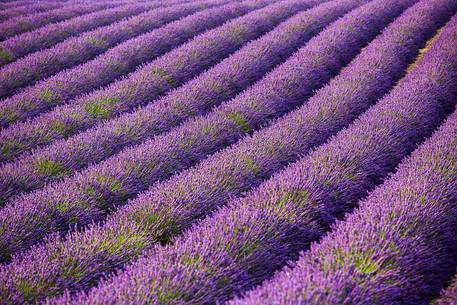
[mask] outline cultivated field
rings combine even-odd
[[[172,304],[283,305],[457,304],[457,29],[457,0],[4,0],[0,2],[0,304]]]

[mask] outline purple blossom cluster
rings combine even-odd
[[[53,23],[35,30],[21,34],[6,40],[0,43],[0,67],[5,65],[29,54],[53,46],[69,37],[100,27],[109,25],[114,22],[124,18],[134,16],[146,11],[151,8],[160,6],[158,3],[150,5],[139,3],[140,4],[127,5],[88,14],[57,23]]]
[[[65,141],[58,141],[43,149],[0,168],[0,193],[4,194],[0,197],[3,202],[22,191],[37,189],[49,182],[59,180],[92,163],[101,161],[128,146],[140,143],[153,136],[169,130],[189,118],[203,113],[215,106],[233,97],[262,77],[267,72],[283,61],[305,42],[331,22],[355,6],[358,2],[353,0],[324,4],[315,10],[300,14],[288,20],[269,33],[250,43],[212,68],[158,101],[149,104],[145,107],[119,117],[81,133]],[[49,172],[37,171],[36,163],[44,161],[57,165],[62,170]],[[316,5],[318,1],[302,1],[303,4]]]
[[[121,99],[118,95],[109,95],[109,91],[121,90],[112,88],[125,84],[124,90],[130,91],[130,95],[138,93],[137,88],[128,83],[132,76],[115,83],[103,89],[69,102],[69,100],[104,85],[108,84],[139,66],[177,47],[198,34],[218,26],[227,21],[274,2],[273,0],[266,0],[235,2],[219,7],[204,10],[205,6],[215,6],[223,4],[227,0],[210,0],[209,2],[184,4],[184,7],[173,7],[155,11],[131,20],[134,25],[138,20],[137,27],[145,31],[149,28],[157,27],[197,10],[203,11],[181,19],[118,45],[93,60],[47,79],[0,103],[0,126],[5,127],[15,122],[39,115],[44,111],[67,102],[78,105],[83,108],[84,117],[92,117],[106,120],[108,113],[103,109]],[[13,155],[41,144],[51,142],[55,139],[64,137],[76,132],[71,125],[74,120],[78,121],[79,116],[71,115],[66,120],[51,120],[58,113],[64,112],[79,106],[70,106],[68,110],[64,107],[43,115],[34,120],[12,126],[2,132],[4,140],[0,140],[2,149],[2,159],[11,159]],[[129,19],[122,24],[127,24],[127,28],[113,25],[113,39],[122,36],[129,37]],[[145,69],[140,67],[135,75],[139,74]],[[85,107],[83,102],[95,104]],[[85,53],[80,50],[75,54]],[[12,135],[15,140],[8,140]],[[87,47],[88,52],[94,48]],[[144,18],[147,22],[140,21]],[[217,53],[212,56],[217,57]]]
[[[5,2],[0,3],[0,9],[5,10],[5,12],[9,11],[10,10],[14,11],[17,9],[24,9],[34,4],[37,4],[36,1],[30,0],[25,0],[21,1],[17,1]],[[59,1],[51,1],[51,3],[54,3],[60,7],[64,4],[57,2]],[[49,1],[41,1],[38,3],[49,3]]]
[[[100,0],[95,3],[86,3],[76,2],[73,4],[45,12],[38,12],[34,14],[24,16],[20,16],[1,22],[0,23],[0,40],[3,40],[9,37],[38,28],[50,23],[57,22],[85,14],[94,12],[113,7],[119,6],[121,4],[108,0]]]
[[[367,108],[386,92],[400,78],[418,50],[433,33],[439,27],[451,16],[457,5],[443,0],[421,2],[404,13],[354,59],[349,66],[298,110],[291,113],[271,126],[242,141],[238,144],[209,158],[196,167],[152,188],[149,192],[139,196],[127,206],[110,216],[104,225],[95,225],[82,232],[73,232],[64,240],[52,236],[46,245],[34,247],[30,252],[16,256],[13,262],[0,271],[0,278],[7,279],[0,296],[4,299],[23,300],[24,294],[21,288],[26,282],[35,292],[35,299],[60,293],[65,288],[72,291],[92,286],[100,276],[121,266],[158,242],[165,243],[172,237],[191,225],[195,220],[227,202],[230,198],[250,189],[289,163],[297,160],[298,156],[323,141]],[[279,26],[277,30],[270,32],[266,37],[275,33],[280,29],[285,30],[297,25],[297,20],[313,22],[312,16],[323,16],[324,12],[335,11],[337,6],[344,7],[345,1],[327,3],[300,14]],[[347,84],[354,83],[356,78],[362,90],[349,90]],[[339,101],[338,106],[331,103],[335,98]],[[350,6],[351,2],[347,1],[345,6]],[[335,111],[341,115],[334,116]]]
[[[139,37],[140,43],[130,40],[126,44],[104,54],[100,61],[84,65],[76,71],[97,70],[90,78],[98,77],[102,74],[115,76],[144,60],[143,56],[147,58],[153,58],[167,51],[186,38],[186,34],[192,35],[196,32],[215,27],[227,20],[268,4],[274,5],[257,12],[252,12],[245,18],[240,17],[210,31],[202,33],[190,41],[143,66],[127,77],[119,80],[106,87],[79,98],[27,122],[11,126],[0,133],[0,144],[3,154],[2,161],[9,160],[20,153],[46,143],[78,133],[108,119],[139,105],[147,104],[197,75],[233,52],[249,41],[258,37],[292,14],[318,1],[294,1],[274,4],[272,0],[261,0],[237,4],[231,4],[218,8],[205,10],[202,14],[196,14],[153,32],[150,38]],[[116,68],[112,64],[113,60],[121,65]],[[46,107],[45,101],[37,101],[41,106]],[[277,9],[276,15],[271,14],[272,9]],[[151,48],[151,41],[156,43]],[[58,74],[55,78],[62,78]]]
[[[332,223],[357,204],[358,200],[382,181],[401,159],[411,153],[420,142],[431,133],[454,108],[457,95],[456,42],[457,18],[454,18],[416,68],[402,79],[394,89],[349,126],[323,145],[242,198],[235,199],[209,217],[192,227],[167,246],[156,245],[123,271],[103,281],[95,288],[72,297],[69,293],[48,302],[52,304],[207,304],[223,302],[268,278],[290,260],[297,259],[299,252],[328,231]],[[414,154],[412,165],[405,168],[415,170],[407,176],[418,181],[414,184],[394,183],[397,188],[374,194],[367,205],[371,209],[348,219],[341,233],[337,231],[323,239],[328,243],[312,248],[301,273],[294,268],[281,274],[276,286],[267,283],[263,291],[266,295],[253,304],[383,304],[421,304],[443,279],[450,276],[449,265],[455,265],[457,241],[450,228],[457,227],[452,204],[456,198],[457,176],[455,170],[456,152],[455,141],[456,129],[455,118],[451,118],[449,123],[419,153],[425,164],[417,163]],[[432,177],[425,176],[432,170],[436,171]],[[251,304],[248,299],[235,302]],[[292,288],[304,286],[310,291]],[[439,217],[431,209],[440,211]]]
[[[105,26],[66,40],[48,49],[41,50],[3,67],[0,71],[0,97],[8,96],[18,91],[21,87],[33,85],[36,81],[44,79],[61,71],[83,63],[109,50],[115,52],[125,48],[128,44],[117,45],[127,40],[131,49],[134,46],[141,50],[142,44],[133,45],[130,39],[141,34],[144,34],[137,38],[147,40],[147,33],[156,28],[187,15],[206,8],[211,4],[215,5],[227,2],[222,0],[210,1],[206,6],[204,2],[197,2],[150,11],[123,21]],[[58,92],[49,87],[49,79],[37,85],[40,89],[38,99],[43,102],[43,106],[34,105],[33,96],[19,94],[4,102],[0,109],[3,119],[2,125],[24,119],[42,111],[47,110],[57,102],[63,102]],[[106,78],[102,84],[92,83],[86,90],[108,83],[122,72],[126,73],[130,70],[122,71],[122,64],[118,64],[111,56],[110,66],[112,70],[118,72]],[[149,4],[142,4],[144,11],[148,8],[157,8],[161,6],[159,2],[153,2]],[[92,72],[92,79],[96,75],[84,65],[76,66],[76,71],[83,69],[87,73]],[[66,96],[63,100],[73,97],[84,92],[70,92],[70,96]],[[106,54],[102,59],[98,58],[91,62],[92,65],[107,58]],[[133,69],[149,58],[145,56],[141,61],[129,69]],[[68,74],[64,72],[51,79],[51,84],[59,77]],[[32,92],[36,92],[36,87],[32,87]],[[41,86],[48,85],[45,91]],[[90,78],[85,81],[89,83]],[[112,49],[115,45],[118,48]]]
[[[393,175],[361,201],[357,210],[332,227],[332,231],[319,243],[312,245],[310,251],[304,253],[296,263],[277,274],[273,279],[247,294],[245,298],[229,303],[233,305],[272,304],[428,304],[450,278],[457,263],[457,237],[454,233],[457,228],[457,173],[456,169],[457,151],[457,110],[438,131],[407,158],[401,164]],[[417,82],[410,81],[409,93],[400,84],[403,94],[411,97],[404,101],[411,101],[414,93],[419,96],[417,102],[444,108],[448,101],[456,98],[457,65],[454,59],[457,54],[457,17],[453,17],[419,69],[411,73],[417,77]],[[455,286],[451,286],[435,304],[455,304]],[[412,112],[404,111],[402,115],[413,116]],[[396,115],[393,111],[384,107],[384,111]],[[444,70],[445,64],[449,64],[448,70]],[[436,94],[430,96],[429,90]]]
[[[34,13],[38,13],[43,12],[62,7],[61,3],[46,2],[41,2],[35,3],[31,3],[28,5],[22,6],[15,8],[13,8],[6,10],[8,7],[3,6],[5,5],[0,6],[1,9],[5,9],[5,11],[0,12],[0,21],[5,21],[13,17],[29,15]]]
[[[0,211],[0,221],[3,229],[0,235],[0,256],[2,260],[8,259],[13,253],[24,250],[38,242],[49,233],[58,232],[64,233],[71,227],[76,225],[80,227],[103,218],[115,208],[126,203],[128,199],[145,190],[156,181],[165,179],[178,172],[195,164],[207,156],[228,145],[235,142],[243,136],[299,105],[317,89],[321,87],[358,53],[362,47],[370,41],[390,22],[416,1],[404,0],[393,6],[392,2],[380,1],[372,2],[337,21],[311,40],[284,63],[276,68],[260,81],[236,98],[222,105],[206,116],[189,121],[172,131],[147,141],[137,147],[132,147],[65,180],[61,183],[53,184],[32,193],[18,197]]]
[[[457,0],[12,0],[0,0],[0,304],[95,304],[181,304],[274,305],[325,304],[412,304],[457,305],[457,146]]]

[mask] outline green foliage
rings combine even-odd
[[[259,173],[261,169],[259,163],[251,157],[245,155],[245,156],[242,157],[242,162],[246,164],[247,168],[249,169],[255,174]]]
[[[34,165],[38,173],[42,175],[56,177],[66,176],[70,174],[70,171],[62,164],[58,162],[51,160],[40,159],[35,162]]]
[[[291,203],[296,206],[300,206],[309,199],[309,195],[308,191],[304,190],[295,190],[291,191],[283,191],[279,200],[276,201],[276,205],[280,208],[284,207],[285,206],[290,203]]]
[[[6,159],[9,159],[11,157],[13,150],[14,145],[13,144],[9,142],[6,142],[1,145],[1,147],[0,152],[2,157]]]
[[[15,123],[18,119],[18,113],[14,110],[10,108],[6,108],[0,111],[0,119],[2,119],[9,123],[10,124]]]
[[[12,54],[7,50],[6,49],[0,48],[0,58],[4,63],[8,63],[12,61],[13,61],[14,58]]]
[[[46,103],[50,104],[54,102],[59,97],[57,93],[50,89],[47,88],[42,91],[41,90],[40,96],[44,101]]]
[[[228,115],[228,118],[232,121],[238,126],[245,132],[248,133],[252,131],[252,130],[249,125],[247,120],[246,119],[243,114],[237,112],[233,112]]]
[[[77,278],[81,277],[86,273],[82,270],[81,263],[79,262],[75,259],[71,257],[68,257],[65,261],[63,265],[63,277],[68,278]]]
[[[94,117],[99,118],[105,119],[109,118],[109,117],[111,113],[110,108],[114,105],[119,102],[119,99],[115,97],[106,97],[104,98],[88,102],[84,105],[85,111]]]
[[[175,81],[173,79],[164,69],[155,67],[152,72],[152,73],[157,75],[159,76],[167,82],[171,87],[175,87],[176,85]]]
[[[107,48],[109,45],[107,41],[103,39],[99,38],[92,37],[88,37],[84,40],[88,43],[98,48]]]

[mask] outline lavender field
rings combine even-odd
[[[0,304],[114,304],[340,305],[386,305],[457,304],[457,0],[0,0]]]

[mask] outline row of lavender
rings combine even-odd
[[[0,12],[0,21],[5,21],[13,17],[29,15],[34,13],[38,13],[43,12],[62,7],[62,3],[52,3],[43,1],[43,2],[34,3],[30,3],[30,4],[12,8],[7,9],[7,7],[0,6],[0,9],[5,9],[5,11]]]
[[[376,36],[383,27],[399,15],[403,9],[416,1],[407,0],[393,6],[391,2],[380,3],[376,1],[366,9],[361,9],[335,23],[297,52],[293,57],[270,73],[262,80],[234,99],[222,105],[208,115],[189,122],[170,132],[128,149],[79,173],[73,177],[18,198],[1,210],[0,217],[3,227],[0,238],[2,259],[7,259],[11,254],[23,250],[42,239],[47,233],[67,231],[73,224],[80,226],[101,219],[114,208],[125,203],[131,198],[158,180],[162,180],[194,164],[223,147],[233,143],[251,130],[259,128],[270,120],[283,114],[299,104],[333,76],[359,52],[360,48]],[[357,24],[360,30],[353,30]],[[316,69],[317,60],[320,68]]]
[[[95,99],[118,99],[117,105],[113,102],[110,108],[121,107],[124,112],[139,104],[145,104],[149,102],[151,106],[122,117],[114,122],[118,127],[114,130],[106,127],[112,126],[113,122],[95,128],[65,141],[56,142],[52,147],[59,147],[54,155],[45,155],[55,148],[47,148],[30,156],[2,167],[2,202],[22,191],[32,190],[41,187],[47,182],[57,180],[85,167],[90,163],[100,161],[126,146],[140,142],[183,121],[186,115],[179,120],[171,115],[181,110],[176,105],[192,102],[188,96],[195,96],[196,103],[202,103],[201,109],[210,108],[211,104],[229,98],[249,85],[296,49],[306,32],[294,36],[290,35],[290,29],[276,31],[276,33],[284,32],[284,38],[278,42],[290,41],[289,45],[282,45],[276,41],[272,44],[282,48],[275,54],[267,54],[268,58],[250,57],[269,43],[263,42],[257,43],[257,49],[238,53],[236,57],[208,72],[205,81],[194,81],[169,96],[168,101],[162,100],[160,104],[152,101],[183,83],[237,49],[253,38],[257,37],[294,13],[319,2],[314,0],[310,1],[295,0],[278,3],[247,15],[212,31],[204,33],[188,43],[166,54],[133,74],[128,78],[116,83],[106,89],[94,93]],[[83,109],[83,113],[79,116],[79,124],[93,125],[103,117],[82,116],[94,98],[83,100],[83,104],[78,106],[75,110]],[[167,109],[171,112],[168,119],[163,115],[147,118],[143,116],[159,110],[163,113]],[[234,67],[245,70],[249,68],[249,72],[238,74]],[[198,110],[196,105],[186,111]],[[115,109],[106,109],[107,117],[110,110],[114,113]],[[271,35],[266,39],[275,40]],[[325,20],[317,25],[325,24]],[[125,124],[121,122],[127,117]],[[8,171],[14,167],[13,173]],[[229,74],[235,74],[236,78]]]
[[[54,10],[24,16],[20,16],[1,22],[0,23],[0,40],[3,40],[9,37],[41,27],[47,24],[60,21],[77,16],[113,7],[119,6],[123,1],[102,0],[97,3],[86,3],[76,2],[73,4],[63,6]]]
[[[217,26],[232,18],[245,14],[250,11],[267,5],[276,1],[258,1],[234,2],[223,6],[205,10],[168,24],[153,31],[147,31],[197,10],[205,9],[205,2],[189,4],[151,12],[130,20],[109,26],[112,31],[99,30],[102,36],[87,34],[90,40],[75,38],[76,45],[70,41],[61,43],[70,46],[62,48],[62,52],[77,58],[87,53],[92,54],[95,50],[91,41],[105,41],[130,38],[128,28],[133,28],[132,31],[147,32],[133,39],[128,40],[96,58],[84,64],[58,74],[24,90],[20,93],[2,101],[0,105],[0,126],[5,127],[12,123],[41,114],[44,111],[65,103],[81,94],[89,92],[101,86],[106,85],[137,67],[178,46],[199,33]],[[1,132],[5,135],[1,144],[2,150],[2,161],[10,159],[19,153],[29,150],[34,147],[70,135],[75,132],[69,124],[78,117],[70,116],[69,120],[59,121],[52,121],[53,113],[60,113],[63,109],[57,110],[47,114],[34,121],[14,125]],[[88,104],[92,98],[92,104],[104,103],[117,97],[98,97],[96,92],[91,95],[69,102],[80,106],[84,101]],[[209,0],[206,5],[220,5],[227,1],[221,0]],[[82,110],[87,115],[99,116],[97,111],[90,111],[93,107],[88,107],[89,111]],[[13,133],[22,133],[18,141],[9,139]],[[40,121],[47,124],[47,128],[39,127]],[[34,124],[35,134],[27,127]],[[105,50],[111,45],[104,46],[102,42],[99,47]],[[60,61],[64,60],[53,57],[53,52],[49,51],[49,56]],[[109,89],[100,89],[98,95]],[[133,88],[132,93],[138,92]],[[106,120],[106,115],[101,116]],[[35,53],[29,56],[34,57]],[[55,48],[60,48],[58,44]],[[65,58],[65,54],[60,54]]]
[[[229,207],[197,225],[177,240],[181,243],[196,244],[197,250],[190,250],[181,244],[164,248],[153,245],[157,242],[164,244],[194,222],[219,206],[227,203],[232,196],[240,194],[259,184],[288,163],[296,160],[299,155],[320,144],[327,138],[348,124],[387,91],[400,78],[424,41],[456,11],[455,3],[449,1],[420,2],[385,30],[385,33],[364,50],[338,77],[321,90],[301,108],[275,123],[273,126],[256,133],[232,147],[211,157],[196,168],[186,171],[169,181],[153,186],[149,192],[130,202],[128,206],[108,218],[106,225],[93,225],[81,233],[74,232],[67,236],[67,241],[54,236],[46,238],[48,242],[16,257],[12,263],[1,269],[2,278],[9,279],[1,291],[4,299],[18,304],[26,301],[34,302],[47,296],[62,294],[63,289],[69,289],[63,299],[51,300],[50,302],[140,301],[135,294],[144,298],[143,301],[173,302],[179,300],[191,303],[208,301],[225,300],[270,276],[273,270],[285,264],[286,260],[297,257],[297,242],[302,249],[311,240],[319,237],[328,228],[328,223],[355,204],[347,196],[354,196],[351,192],[355,188],[370,190],[415,144],[430,133],[452,106],[454,74],[450,77],[441,72],[448,70],[451,75],[457,68],[445,61],[440,70],[428,74],[428,76],[437,74],[444,79],[433,79],[432,85],[425,81],[419,85],[432,86],[429,92],[418,97],[430,100],[438,91],[432,87],[437,83],[441,85],[442,99],[449,107],[434,106],[436,110],[420,128],[413,113],[399,115],[403,121],[389,131],[392,139],[399,142],[380,153],[398,155],[377,159],[371,155],[375,150],[363,150],[366,155],[354,157],[355,163],[364,162],[364,157],[381,163],[378,174],[365,164],[357,164],[363,173],[361,174],[355,168],[356,174],[350,173],[346,178],[361,175],[348,192],[352,194],[321,195],[327,191],[329,183],[338,183],[336,176],[326,177],[316,191],[319,198],[310,198],[308,192],[285,190],[278,202],[279,210],[275,206],[271,215],[271,207],[260,202],[247,208],[243,198],[229,203]],[[341,56],[336,64],[342,66],[358,53],[360,46],[366,44],[390,20],[416,1],[403,1],[397,12],[387,11],[388,5],[392,11],[392,3],[379,3],[375,1],[355,11],[340,21],[339,26],[347,26],[345,33],[335,30],[338,21],[317,37],[326,42],[326,37],[331,48],[341,48],[327,57],[317,55],[329,52],[313,40],[301,50],[301,55],[315,56],[313,68],[316,69],[316,60],[324,62],[329,71],[292,70],[303,61],[293,60],[299,52],[245,93],[217,108],[206,116],[187,122],[181,127],[118,155],[99,165],[96,165],[68,180],[47,188],[53,190],[83,186],[83,197],[70,190],[68,197],[64,198],[49,210],[41,211],[55,218],[56,230],[44,227],[45,233],[39,231],[43,228],[39,223],[34,234],[45,236],[50,232],[59,231],[63,233],[75,224],[85,225],[85,221],[63,214],[81,204],[84,209],[93,203],[85,199],[92,198],[102,211],[95,210],[87,219],[100,220],[111,207],[111,199],[119,199],[113,206],[122,204],[158,179],[143,172],[141,166],[132,168],[126,163],[129,157],[140,158],[140,163],[162,167],[160,163],[169,163],[152,174],[165,178],[205,158],[206,156],[231,143],[235,143],[243,135],[263,126],[262,125],[299,105],[311,95],[313,89],[319,88],[333,75],[337,75],[339,68],[333,71],[330,57]],[[121,147],[144,142],[148,138],[166,131],[188,118],[208,111],[213,106],[228,100],[257,80],[275,65],[281,62],[303,43],[329,22],[365,1],[334,1],[304,12],[281,25],[271,33],[251,43],[200,77],[169,95],[131,114],[109,122],[93,130],[108,133],[107,144],[117,148],[116,140]],[[135,272],[103,282],[92,295],[80,295],[73,299],[68,293],[95,285],[99,277],[135,258],[147,249],[149,249],[140,261],[129,267],[128,272],[139,266],[143,272],[158,272],[160,283],[153,283],[155,291],[145,295],[141,288],[123,287],[116,281],[127,282],[128,276],[150,283]],[[76,165],[67,172],[59,163],[37,158],[45,149],[23,158],[26,173],[37,174],[32,172],[41,166],[48,171],[41,172],[46,179],[60,179],[60,172],[68,175],[87,166],[88,160]],[[336,200],[340,204],[340,196],[347,201],[339,210],[319,216],[307,223],[298,222],[302,208],[283,207],[303,201],[318,201],[322,206],[329,207],[318,200],[328,201]],[[276,250],[263,247],[266,238],[268,246],[279,242],[283,243],[280,259],[259,275],[256,270],[251,274],[251,267],[257,269],[256,260],[270,260]],[[89,143],[81,152],[97,152],[96,144],[101,150],[99,161],[118,151],[109,152],[109,147],[97,144],[87,136],[91,130],[86,133],[86,139],[78,136],[69,139],[80,139],[77,148]],[[293,14],[317,3],[317,0],[300,5],[291,1],[266,8],[281,7],[288,13],[274,21],[271,27]],[[394,91],[408,89],[421,73],[427,78],[427,61],[434,61],[431,54]],[[377,123],[366,119],[364,127],[384,137],[381,122],[386,123],[386,118],[397,117],[385,108],[392,109],[392,100],[380,113],[387,116]],[[165,154],[155,161],[146,149],[179,142],[168,151],[173,160],[167,160]],[[250,58],[268,43],[273,44],[272,35],[280,35],[280,42],[264,58]],[[181,276],[184,269],[184,278],[178,290],[166,273],[159,270],[176,271]],[[398,128],[419,128],[419,132],[405,140],[397,139]],[[303,79],[322,77],[306,89],[296,87],[300,78],[293,73],[304,73]],[[327,165],[334,165],[340,156],[318,155],[325,148],[317,149],[316,164],[324,160]],[[360,45],[350,52],[329,38],[333,34],[337,40],[343,37],[346,44]],[[282,183],[288,186],[291,182],[286,179],[276,184],[266,196],[277,196],[273,192],[283,192]],[[165,256],[159,265],[141,265],[147,257]],[[281,84],[273,86],[272,79],[287,72],[293,75]],[[230,71],[228,68],[244,58],[241,76],[235,73],[237,67]],[[293,98],[291,104],[282,109],[273,104],[283,99]],[[361,26],[360,31],[375,31],[367,37],[349,37],[351,35],[365,35],[354,30],[354,25]],[[305,241],[289,241],[289,234],[311,233],[302,237]],[[202,240],[197,233],[209,232],[216,240],[216,245],[211,240]],[[229,230],[234,227],[236,238],[221,246],[220,241],[234,233]],[[27,240],[19,249],[5,251],[7,260],[12,253],[28,248]],[[279,228],[275,236],[258,236],[272,228]],[[256,190],[249,194],[246,200],[263,198]],[[245,231],[253,222],[260,221],[265,225]],[[223,223],[220,214],[236,212]],[[241,224],[237,222],[240,215],[248,209],[250,220],[241,216]],[[107,296],[106,292],[114,287],[118,289],[117,295]],[[235,262],[235,267],[226,261],[243,255],[240,261]],[[164,126],[152,126],[163,123],[160,116],[171,119]],[[110,168],[120,161],[125,163],[110,173]],[[346,173],[348,168],[337,168],[337,176]],[[34,198],[40,191],[13,202]],[[262,219],[256,216],[273,216],[275,223],[268,223],[271,218]],[[223,234],[212,224],[224,224]],[[219,56],[225,57],[248,41]],[[32,232],[27,224],[22,224],[26,235]],[[70,152],[69,140],[55,143],[65,143],[64,147]],[[32,221],[40,210],[31,209]],[[81,183],[85,178],[94,178],[88,185]],[[360,267],[360,258],[356,254],[355,267]],[[253,253],[259,247],[263,248],[257,258]],[[183,100],[173,104],[173,95]],[[221,285],[212,285],[213,279],[219,279]],[[142,119],[139,125],[134,124],[134,118]],[[433,63],[437,67],[443,59],[441,58]],[[123,175],[121,170],[136,171]],[[235,239],[240,235],[242,242],[237,244]],[[106,171],[96,176],[98,168]],[[40,199],[51,198],[49,192]],[[363,9],[369,21],[363,20]],[[357,141],[371,133],[361,134]],[[323,212],[312,208],[315,215]],[[374,17],[370,11],[380,10]],[[255,74],[255,70],[262,66],[263,70]],[[33,185],[31,189],[40,188],[42,185]],[[315,14],[317,20],[307,19]],[[185,102],[190,96],[191,100],[187,106]],[[399,98],[390,98],[397,104]],[[51,171],[57,169],[56,178]],[[294,38],[287,37],[287,30]],[[223,260],[222,268],[217,260]],[[187,270],[195,267],[203,270]],[[380,115],[373,109],[378,120]],[[430,103],[419,106],[427,108]],[[241,200],[242,209],[237,210]],[[353,17],[362,15],[362,20]],[[58,215],[53,215],[55,206]],[[312,223],[312,229],[305,227]],[[178,263],[172,257],[179,257]],[[357,131],[360,127],[350,127]],[[207,137],[200,141],[197,137]],[[283,173],[272,179],[286,175]],[[211,266],[213,258],[216,266]],[[341,145],[334,146],[345,150]],[[140,188],[132,191],[127,188]],[[254,302],[266,302],[255,299]],[[362,180],[362,185],[355,185]],[[452,45],[454,41],[446,41]],[[202,257],[199,255],[209,251]]]
[[[14,61],[30,53],[35,52],[41,49],[49,48],[69,37],[103,26],[108,25],[123,18],[132,16],[141,13],[154,6],[141,3],[140,4],[128,5],[117,7],[83,15],[60,22],[51,24],[23,34],[12,37],[0,43],[0,51],[2,55],[0,59],[0,67],[6,64]]]
[[[249,293],[246,297],[230,304],[264,304],[265,300],[270,304],[338,304],[342,303],[355,304],[426,304],[447,283],[457,263],[457,239],[455,233],[457,226],[457,111],[455,111],[441,128],[400,165],[395,174],[359,203],[360,207],[343,221],[337,223],[330,234],[304,254],[294,266],[279,273],[269,282]],[[392,92],[391,96],[399,101],[397,109],[392,110],[387,104],[380,105],[381,112],[395,115],[391,120],[382,122],[396,124],[400,116],[407,119],[420,120],[425,113],[434,112],[433,116],[457,100],[457,61],[457,15],[448,24],[422,62],[398,88],[398,94]],[[451,286],[438,301],[439,305],[455,303],[455,286]],[[402,141],[408,140],[403,132],[400,136]],[[405,104],[413,102],[413,107]]]
[[[49,49],[33,53],[28,56],[6,66],[0,70],[0,97],[8,96],[22,87],[31,85],[35,82],[53,75],[58,72],[86,62],[120,43],[139,35],[144,34],[159,26],[202,9],[224,3],[224,1],[211,1],[207,4],[196,2],[179,7],[173,6],[168,9],[150,11],[120,22],[108,25],[66,40]],[[23,105],[23,111],[30,110],[31,105],[27,105],[27,99],[22,95],[12,97],[15,102]],[[165,6],[159,2],[145,4],[139,4],[134,7],[144,10],[151,8]],[[48,104],[52,105],[53,99],[57,98],[51,88],[47,88],[49,92],[47,98]],[[112,70],[121,69],[113,58],[111,64]],[[46,95],[41,90],[41,96],[46,101]],[[112,82],[112,78],[107,78],[106,83]],[[2,112],[12,112],[6,110],[2,106]],[[33,35],[33,40],[40,38]],[[120,72],[130,72],[121,70]],[[142,37],[149,37],[144,35]]]
[[[103,208],[103,202],[107,203],[112,202],[116,205],[124,202],[130,197],[145,189],[149,185],[161,178],[169,177],[174,172],[178,171],[180,168],[191,165],[188,161],[177,158],[168,161],[169,157],[173,155],[173,150],[179,150],[179,145],[184,139],[178,142],[172,137],[165,137],[171,143],[169,148],[151,140],[142,145],[133,148],[129,151],[90,168],[74,177],[59,184],[55,184],[29,195],[31,199],[32,197],[39,198],[34,196],[39,193],[45,195],[40,199],[29,204],[33,211],[39,206],[38,202],[47,205],[45,197],[51,196],[51,201],[58,200],[58,202],[64,201],[64,205],[68,205],[67,209],[56,209],[57,214],[52,223],[58,222],[68,228],[68,220],[73,219],[73,215],[80,214],[83,223],[100,213],[95,210],[103,211],[107,209]],[[202,52],[202,55],[206,56],[209,62],[213,62],[217,60],[216,56],[222,52],[226,52],[247,40],[250,35],[238,35],[241,24],[246,31],[243,33],[257,33],[253,29],[260,29],[269,24],[268,20],[277,15],[281,7],[286,8],[295,3],[301,3],[306,4],[306,2],[294,0],[276,4],[255,12],[244,17],[229,23],[222,27],[190,42],[188,46],[192,48],[199,48],[203,45],[203,51],[210,49],[216,49],[217,53],[209,52]],[[169,57],[172,64],[170,68],[177,69],[174,60],[182,58],[188,58],[187,62],[191,61],[195,61],[195,59],[186,47],[175,56]],[[239,138],[244,133],[229,117],[226,122],[231,122],[232,128]],[[66,189],[69,193],[70,197],[57,195],[52,189],[56,187]],[[125,177],[127,184],[119,189],[112,187],[112,183],[117,184],[121,182],[117,182],[121,177]],[[20,235],[11,234],[6,229],[4,237],[17,239],[18,242],[22,244]],[[25,202],[29,201],[23,196],[7,206],[4,211],[8,210],[21,201]],[[174,163],[181,162],[180,166],[171,171],[166,168]],[[159,157],[163,158],[163,164],[154,165],[153,160]],[[122,174],[114,180],[108,178],[117,171]],[[78,207],[88,206],[88,210],[77,212]],[[112,173],[106,172],[106,175],[101,172],[97,173],[98,170],[104,168]],[[202,44],[202,40],[209,42],[213,41],[217,43]],[[155,156],[154,151],[163,150],[163,152]],[[51,211],[43,205],[45,214]],[[131,168],[132,164],[135,168],[125,171],[126,166]],[[27,214],[25,205],[21,209],[25,212],[23,216]],[[216,150],[218,147],[210,147],[206,149]],[[88,181],[83,182],[86,178],[82,177],[92,177]],[[62,217],[61,213],[68,214],[69,218],[66,216]],[[37,217],[36,225],[41,226]],[[194,67],[196,69],[200,66],[195,64]],[[296,71],[297,77],[299,76],[299,71]],[[184,65],[190,68],[193,67],[190,65]],[[71,187],[67,186],[63,186],[70,183]],[[33,225],[29,226],[33,231]],[[205,57],[199,56],[200,60]],[[125,194],[124,189],[129,191]],[[201,153],[200,159],[204,157]],[[134,158],[129,161],[130,156]],[[333,54],[338,52],[333,50]],[[36,218],[32,216],[30,220]],[[269,83],[273,83],[272,79]],[[14,248],[14,244],[10,244]],[[167,84],[165,80],[163,83]]]
[[[377,184],[426,137],[433,131],[454,108],[457,96],[457,68],[455,58],[457,54],[457,16],[449,24],[424,58],[391,92],[333,139],[242,198],[236,199],[174,240],[173,246],[155,246],[123,271],[100,283],[97,288],[73,297],[69,294],[48,301],[52,304],[114,304],[134,302],[143,303],[201,304],[222,302],[269,277],[289,260],[297,258],[298,252],[323,235],[335,220],[356,205],[358,200]],[[436,135],[400,167],[399,172],[362,203],[361,209],[349,218],[300,260],[297,267],[279,274],[273,280],[234,304],[423,304],[436,294],[450,276],[457,261],[456,253],[457,241],[453,232],[457,225],[455,202],[457,198],[456,149],[456,118],[455,114]]]
[[[22,289],[26,282],[36,293],[36,298],[50,296],[49,290],[57,293],[64,288],[75,290],[91,286],[105,272],[119,267],[159,241],[164,243],[199,218],[227,202],[230,197],[257,185],[264,179],[288,163],[297,159],[299,155],[314,145],[321,143],[334,132],[351,121],[356,115],[369,107],[376,99],[384,94],[403,73],[407,65],[417,53],[417,49],[456,9],[456,5],[451,5],[444,1],[424,1],[406,12],[366,49],[336,78],[298,111],[292,113],[277,123],[231,148],[212,157],[197,167],[163,184],[157,186],[115,214],[102,226],[93,226],[83,233],[75,233],[68,236],[66,241],[52,238],[48,245],[36,247],[30,252],[17,257],[2,273],[2,277],[9,279],[3,297],[17,301],[26,298]],[[332,97],[341,101],[336,109],[346,115],[330,124],[334,111],[326,109],[331,105]],[[348,92],[347,84],[355,81],[360,74],[359,85],[367,91]],[[328,3],[303,14],[302,19],[313,12],[331,8],[336,3]],[[33,284],[39,282],[39,287]]]
[[[297,16],[282,24],[273,31],[248,45],[208,71],[163,98],[135,111],[79,134],[65,141],[59,141],[48,147],[1,168],[0,175],[3,182],[0,188],[3,201],[23,190],[32,190],[40,187],[49,182],[59,180],[65,175],[69,175],[93,162],[99,162],[127,146],[140,143],[155,135],[168,130],[188,118],[204,112],[212,107],[229,99],[259,79],[267,72],[290,55],[293,51],[330,22],[344,13],[354,5],[344,2],[325,5],[314,13],[305,13],[306,18]],[[53,171],[38,170],[37,164],[53,165]],[[316,1],[304,1],[303,4],[314,5]],[[168,58],[174,58],[178,50],[172,52]],[[151,100],[151,93],[145,101]],[[194,44],[200,44],[198,39]],[[138,100],[140,96],[133,96]]]

